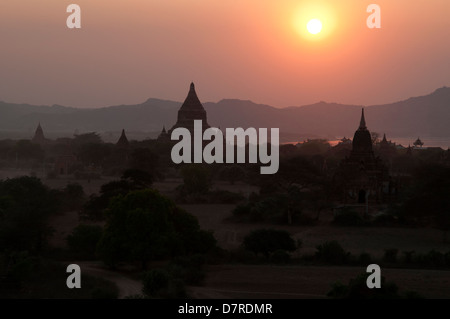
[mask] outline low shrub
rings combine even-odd
[[[385,252],[383,257],[383,261],[389,263],[396,263],[397,261],[398,249],[392,248],[388,249],[385,249]]]
[[[335,241],[328,241],[316,247],[317,250],[315,256],[316,260],[327,263],[334,264],[342,264],[347,263],[350,257],[350,253],[345,251],[342,247],[338,242],[334,240]]]
[[[344,226],[364,226],[367,224],[366,223],[360,215],[359,213],[349,210],[345,211],[343,211],[335,216],[333,222],[335,225]]]

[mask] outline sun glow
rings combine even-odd
[[[312,34],[318,34],[322,29],[322,24],[320,20],[316,19],[312,19],[307,23],[307,27],[308,31]]]
[[[298,6],[292,17],[292,25],[297,33],[304,39],[312,41],[318,41],[328,37],[333,33],[336,27],[336,9],[329,4],[322,1],[323,2],[305,3]]]

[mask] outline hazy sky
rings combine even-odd
[[[280,107],[313,103],[320,101],[360,104],[379,104],[430,93],[436,88],[450,85],[450,0],[295,0],[87,0],[0,0],[0,100],[17,103],[46,104],[58,104],[80,107],[95,107],[111,105],[140,103],[151,97],[181,101],[185,98],[191,81],[195,82],[200,99],[204,102],[230,98],[247,99]],[[77,30],[66,28],[67,6],[72,3],[80,5],[82,12],[82,28]],[[372,3],[380,4],[382,28],[377,30],[366,28],[367,6]],[[323,31],[315,38],[306,34],[306,20],[319,17],[323,24]]]

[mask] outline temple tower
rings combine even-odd
[[[207,122],[207,114],[196,93],[194,83],[191,83],[189,92],[184,102],[178,112],[178,116],[176,124],[169,130],[168,134],[170,137],[172,132],[175,128],[182,127],[187,128],[193,135],[194,129],[194,120],[202,120],[202,131],[204,131],[210,127]]]

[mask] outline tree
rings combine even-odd
[[[373,132],[372,130],[371,135],[372,144],[378,144],[380,141],[380,134],[376,132]]]
[[[430,224],[443,231],[445,242],[446,238],[446,233],[450,227],[450,197],[447,195],[450,194],[450,168],[444,166],[432,164],[419,166],[413,174],[413,184],[407,189],[399,210],[402,216],[410,220],[423,224]]]
[[[47,239],[51,233],[51,229],[48,224],[48,217],[57,212],[55,193],[46,187],[38,178],[26,176],[0,181],[0,251],[20,251],[27,250],[31,252],[40,252],[46,244]]]
[[[120,195],[112,199],[108,205],[106,226],[98,246],[99,256],[109,265],[113,267],[120,261],[129,260],[142,262],[142,268],[146,268],[147,261],[158,259],[176,254],[181,255],[200,252],[205,253],[215,246],[215,239],[208,233],[201,230],[195,217],[176,207],[172,201],[161,195],[155,190],[146,189],[129,192],[125,195]]]
[[[304,191],[322,187],[323,181],[320,171],[314,163],[309,159],[303,156],[287,157],[280,161],[280,167],[278,173],[268,176],[263,176],[259,177],[261,190],[260,191],[261,194],[278,194],[285,197],[286,199],[283,205],[286,205],[286,219],[288,224],[292,224],[296,213],[299,213],[302,206]]]
[[[86,144],[81,144],[79,147],[78,155],[82,162],[86,165],[90,165],[92,164],[97,166],[101,166],[106,158],[110,155],[111,151],[111,145],[103,143],[88,143]]]
[[[103,143],[103,142],[99,134],[95,132],[91,132],[89,133],[79,134],[75,134],[74,136],[73,143],[77,146],[85,144],[99,144]]]
[[[102,227],[98,225],[78,225],[67,238],[67,242],[69,247],[73,252],[80,253],[84,255],[89,258],[95,257],[96,246],[100,239],[102,235]]]
[[[152,296],[157,296],[160,292],[168,287],[171,278],[169,274],[166,270],[162,269],[154,269],[149,271],[144,274],[143,285],[142,291],[145,295]]]
[[[146,172],[154,176],[158,176],[158,155],[154,153],[151,149],[147,148],[137,148],[132,152],[130,160],[130,168],[134,169],[138,169]]]
[[[19,140],[16,145],[16,153],[19,159],[31,159],[42,160],[44,156],[44,152],[42,149],[40,145],[32,143],[31,141],[27,140]]]
[[[316,248],[317,250],[315,256],[320,261],[333,264],[342,264],[348,261],[350,254],[344,250],[340,244],[335,240],[331,241],[328,241],[324,243],[317,246]]]
[[[183,255],[190,254],[204,254],[209,252],[216,247],[217,242],[212,233],[207,231],[201,230],[200,226],[196,217],[177,207],[176,206],[170,217],[171,222],[173,225],[178,242],[178,251],[174,251],[174,253]]]
[[[290,251],[294,251],[296,247],[295,241],[291,238],[290,234],[286,231],[270,229],[260,229],[252,232],[244,238],[243,244],[246,250],[248,250],[256,254],[262,253],[268,260],[271,253],[279,250]]]
[[[325,153],[330,149],[330,145],[327,140],[323,139],[313,139],[311,140],[309,139],[301,144],[300,143],[299,149],[301,153],[308,155],[324,154]]]
[[[157,257],[167,255],[169,250],[168,244],[172,231],[168,217],[174,205],[167,199],[154,190],[141,190],[132,192],[124,196],[118,196],[111,201],[107,211],[107,223],[102,237],[99,243],[99,252],[103,259],[113,267],[118,260],[140,260],[145,270],[147,261],[155,259]]]
[[[236,165],[231,165],[233,166],[225,166],[220,172],[220,177],[224,179],[229,181],[231,185],[234,185],[236,181],[242,180],[245,176],[246,173],[244,169],[240,166]]]
[[[104,211],[107,207],[111,199],[119,195],[125,195],[132,191],[147,188],[150,182],[150,177],[148,173],[138,170],[127,170],[120,180],[114,180],[102,185],[100,191],[100,195],[91,195],[88,201],[84,206],[83,211],[83,217],[89,220],[104,220]]]
[[[83,188],[80,184],[76,183],[68,183],[62,192],[62,201],[63,209],[68,211],[73,210],[77,210],[81,208],[85,200],[85,194]]]
[[[150,187],[153,183],[153,176],[149,173],[146,171],[138,169],[128,169],[123,172],[122,178],[120,179],[129,181],[136,189],[145,188],[146,188]]]
[[[182,168],[183,183],[184,182],[183,186],[185,191],[189,194],[198,193],[202,194],[208,192],[211,186],[211,178],[209,170],[205,167],[198,165],[192,164],[194,165],[188,165]]]

